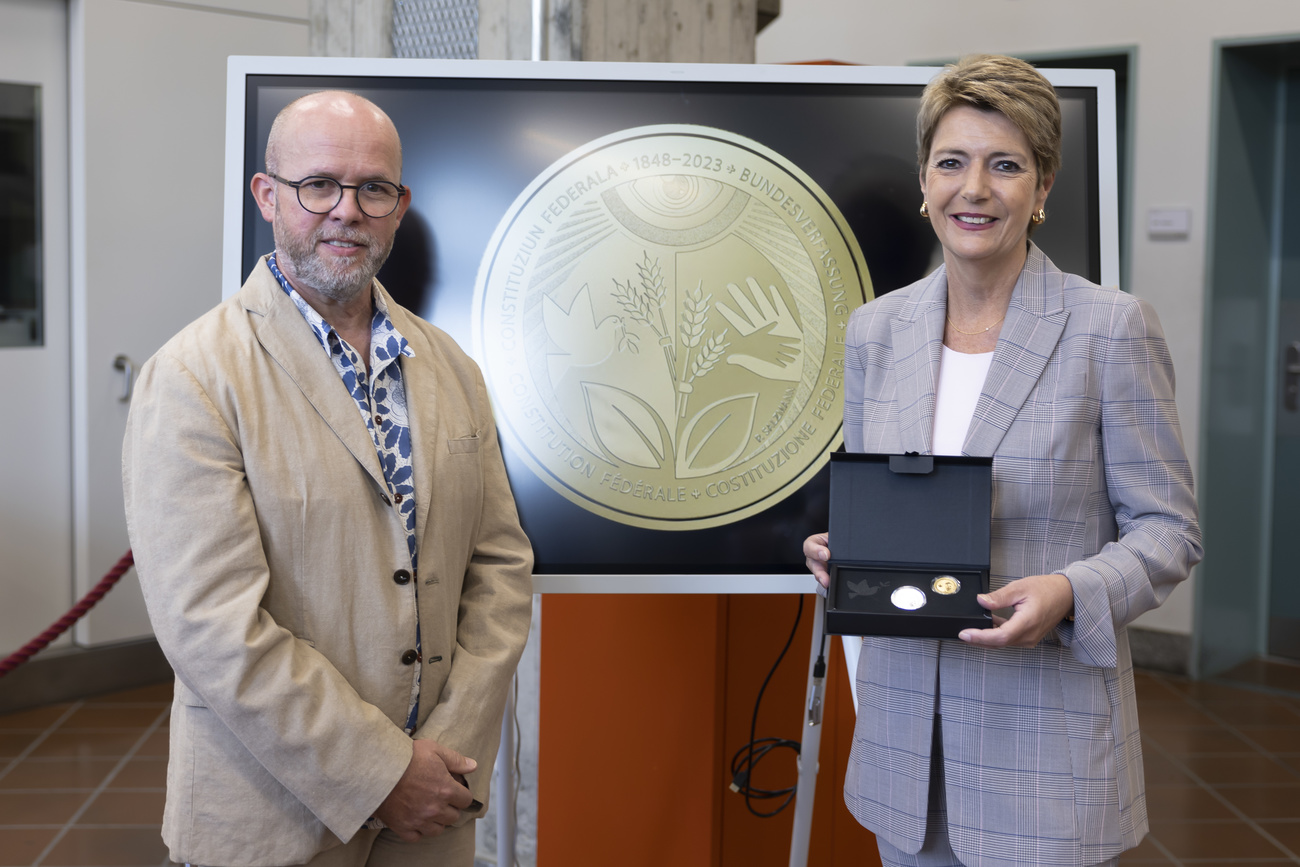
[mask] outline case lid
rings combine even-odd
[[[834,562],[913,563],[947,564],[987,570],[990,562],[990,527],[992,508],[992,457],[893,455],[836,452],[831,455],[829,531]]]

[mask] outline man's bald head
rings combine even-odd
[[[263,218],[272,223],[279,267],[291,283],[311,303],[370,304],[369,287],[392,248],[396,231],[410,202],[409,190],[400,186],[402,164],[400,138],[387,114],[365,98],[339,90],[309,94],[291,103],[277,115],[268,138],[266,173],[255,173],[249,185]],[[364,213],[361,190],[373,183],[396,185],[400,191],[395,207],[380,218]],[[313,210],[302,204],[302,189],[329,188],[332,181],[338,198],[325,212],[318,207],[326,204],[308,193]]]
[[[268,174],[278,174],[281,157],[287,142],[292,140],[297,129],[305,122],[318,121],[345,126],[352,125],[369,125],[376,135],[390,136],[397,156],[399,178],[401,167],[401,143],[395,127],[385,112],[368,99],[346,91],[320,91],[297,98],[284,107],[276,116],[269,132],[265,154],[266,170]]]

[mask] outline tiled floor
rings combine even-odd
[[[1300,666],[1272,663],[1253,663],[1230,672],[1231,681],[1201,682],[1148,673],[1138,675],[1138,696],[1151,831],[1140,846],[1120,859],[1123,865],[1300,865]]]
[[[1300,865],[1300,666],[1256,662],[1232,672],[1233,682],[1199,683],[1157,673],[1139,673],[1138,698],[1143,733],[1151,832],[1140,846],[1121,859],[1122,865]],[[0,867],[165,867],[170,864],[159,834],[164,792],[170,684],[0,716]]]
[[[0,867],[132,867],[170,865],[160,834],[164,794],[171,684],[166,684],[0,716]]]

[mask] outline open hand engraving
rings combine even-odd
[[[752,276],[746,279],[749,293],[731,282],[727,287],[735,309],[722,302],[717,303],[716,308],[742,337],[756,335],[773,338],[772,358],[762,358],[734,350],[727,358],[727,363],[738,365],[760,376],[770,379],[794,382],[800,380],[803,354],[802,331],[781,294],[775,286],[769,286],[770,296]]]

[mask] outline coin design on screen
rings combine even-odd
[[[960,583],[955,577],[947,575],[944,575],[934,578],[931,584],[932,591],[941,595],[952,595],[957,593],[960,588]]]
[[[905,610],[917,610],[926,604],[927,600],[924,591],[917,587],[909,585],[905,585],[895,590],[891,595],[891,601],[895,607]]]
[[[856,240],[835,205],[806,172],[765,145],[730,131],[695,125],[658,125],[626,129],[580,145],[543,170],[516,199],[499,223],[480,264],[473,305],[474,342],[504,438],[538,477],[564,497],[595,514],[636,527],[686,530],[722,525],[763,511],[796,491],[826,463],[841,440],[844,340],[849,314],[872,295],[867,268]]]

